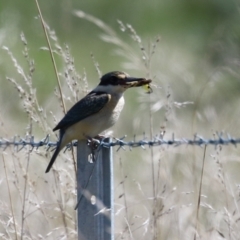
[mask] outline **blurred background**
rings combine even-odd
[[[117,69],[125,71],[132,75],[146,75],[146,69],[141,61],[142,54],[137,45],[126,32],[122,32],[117,20],[132,25],[142,40],[142,45],[149,51],[157,36],[161,37],[151,63],[151,77],[155,77],[159,85],[165,88],[168,84],[174,92],[175,101],[196,101],[196,97],[201,98],[199,102],[209,104],[204,117],[207,118],[210,113],[215,114],[236,114],[236,107],[223,112],[222,105],[226,102],[230,105],[231,101],[235,101],[239,90],[239,29],[238,24],[239,16],[238,1],[199,1],[195,2],[182,0],[177,3],[173,1],[151,1],[139,4],[137,1],[127,2],[90,1],[86,2],[74,1],[51,1],[51,3],[39,2],[45,20],[49,26],[55,32],[61,46],[68,45],[73,56],[77,70],[81,75],[85,70],[91,88],[97,84],[99,78],[96,72],[90,55],[93,54],[100,67],[102,73]],[[25,4],[2,0],[0,4],[1,29],[0,36],[0,44],[9,48],[20,63],[23,58],[22,50],[23,45],[20,39],[20,33],[24,33],[30,52],[30,57],[34,60],[36,69],[33,84],[37,89],[37,95],[41,105],[46,105],[56,85],[56,80],[48,51],[39,50],[47,46],[44,34],[39,20],[36,6],[34,1],[30,1]],[[1,94],[1,102],[5,102],[4,112],[8,110],[12,114],[17,111],[19,115],[21,110],[14,100],[15,91],[6,80],[6,76],[15,78],[17,74],[12,67],[11,61],[1,49],[0,72]],[[101,20],[115,31],[116,35],[132,48],[139,61],[136,66],[136,59],[132,58],[132,64],[125,64],[126,60],[131,59],[131,53],[127,52],[120,54],[117,46],[101,39],[104,32],[93,23],[83,18],[76,17],[72,12],[81,10]],[[233,127],[232,120],[224,126],[214,126],[219,130],[229,130]],[[60,69],[63,65],[62,61],[57,61]],[[213,102],[215,109],[211,109]],[[217,88],[213,88],[217,84]]]
[[[151,95],[146,94],[144,89],[130,89],[125,95],[127,103],[118,124],[113,128],[115,137],[121,137],[126,134],[131,140],[135,133],[140,140],[145,132],[148,137],[152,127],[154,136],[162,132],[167,139],[173,136],[191,138],[195,132],[207,138],[214,137],[216,132],[228,133],[237,138],[240,134],[239,118],[240,70],[240,26],[239,1],[210,0],[194,1],[187,0],[175,1],[171,0],[127,1],[90,0],[86,1],[57,0],[39,2],[43,17],[51,30],[51,39],[61,80],[67,108],[86,93],[83,79],[87,79],[89,91],[99,82],[99,75],[95,66],[97,61],[102,74],[114,70],[122,70],[134,76],[143,76],[153,79],[153,91]],[[17,89],[6,77],[11,78],[24,89],[28,87],[18,66],[22,68],[26,76],[31,72],[23,52],[27,47],[30,60],[34,60],[34,69],[31,90],[36,89],[36,96],[39,106],[44,110],[45,132],[36,119],[32,126],[32,134],[39,140],[51,133],[51,141],[57,141],[56,136],[50,131],[63,116],[62,109],[54,91],[58,87],[46,41],[39,17],[35,1],[15,1],[1,0],[0,5],[0,118],[0,138],[10,138],[16,135],[24,136],[29,130],[29,116],[26,112],[26,103],[23,97],[19,99]],[[214,217],[201,216],[201,234],[213,240],[222,233],[226,239],[235,239],[235,233],[239,230],[233,211],[238,217],[238,191],[236,187],[240,179],[238,150],[231,146],[222,148],[207,148],[207,156],[211,160],[206,171],[205,193],[211,195],[210,202],[217,205],[217,224],[213,221]],[[202,159],[203,149],[190,147],[168,148],[162,147],[154,149],[155,176],[160,175],[159,194],[170,196],[171,200],[160,206],[183,206],[196,203],[196,188],[198,180],[197,174],[201,165],[198,160]],[[131,151],[115,153],[116,167],[122,159],[127,178],[125,191],[130,205],[136,202],[139,192],[134,181],[139,181],[146,198],[151,196],[152,177],[149,150],[136,149]],[[188,239],[194,231],[194,218],[196,208],[177,211],[168,219],[157,224],[161,232],[157,239]],[[51,176],[42,175],[50,156],[41,149],[32,159],[31,166],[35,180],[47,178],[51,186]],[[66,60],[67,51],[74,60],[74,65],[80,80],[79,85],[80,91],[72,91],[65,78],[65,73],[71,66]],[[125,228],[124,217],[118,217],[116,232],[125,239],[131,239]],[[149,239],[152,234],[150,224],[146,232],[143,226],[133,234],[136,239]],[[134,220],[141,209],[151,209],[150,203],[130,211],[128,222],[141,220]],[[46,229],[34,226],[46,239],[46,234],[59,225],[57,221]],[[58,162],[62,168],[71,163],[71,154],[66,153]],[[219,195],[224,188],[226,200],[218,204]],[[116,185],[120,184],[122,177],[121,173],[116,171]],[[17,158],[16,153],[11,152],[7,168],[12,169],[10,158]],[[123,201],[117,197],[122,193],[122,189],[116,187],[116,202]],[[3,204],[8,201],[7,190],[1,200]],[[25,47],[19,35],[24,34],[27,43]],[[182,192],[195,192],[191,195],[182,197]],[[73,215],[73,201],[67,205]],[[172,189],[178,185],[176,195],[172,196]],[[61,54],[57,46],[61,46],[66,54]],[[45,201],[54,205],[54,197]],[[48,239],[59,239],[54,234]],[[214,191],[208,186],[214,182]],[[146,216],[141,216],[142,222],[146,220]],[[71,165],[68,171],[74,171]],[[13,195],[16,189],[12,186]],[[16,64],[11,60],[16,58]],[[149,169],[146,174],[143,169]],[[228,209],[228,214],[222,210]],[[74,180],[72,184],[74,190]]]

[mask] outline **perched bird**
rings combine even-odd
[[[146,85],[152,81],[144,78],[135,78],[130,76],[123,72],[117,71],[113,71],[102,76],[99,85],[83,98],[72,107],[53,130],[53,131],[60,130],[59,142],[47,168],[46,173],[50,170],[59,153],[67,144],[73,140],[81,140],[95,137],[102,132],[115,124],[119,117],[124,105],[124,101],[123,94],[126,89]]]

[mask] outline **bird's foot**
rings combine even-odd
[[[103,139],[98,137],[100,136],[97,136],[93,138],[91,137],[87,137],[87,144],[90,148],[90,149],[94,151],[95,149],[96,151],[99,145],[99,141]]]
[[[87,137],[87,144],[89,147],[91,151],[90,158],[89,162],[95,162],[96,160],[96,152],[98,149],[102,140],[106,138],[104,135],[98,135],[93,138],[91,137]]]

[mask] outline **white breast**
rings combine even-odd
[[[96,114],[86,119],[85,121],[91,124],[93,130],[91,135],[93,135],[95,136],[105,130],[111,127],[116,123],[119,118],[119,117],[124,105],[124,99],[122,95],[120,98],[113,96],[112,95],[111,99],[103,109]]]
[[[73,125],[66,130],[65,134],[66,140],[70,141],[74,139],[80,140],[85,138],[88,137],[94,137],[101,133],[105,130],[111,127],[116,123],[119,118],[119,117],[124,105],[124,99],[122,93],[121,95],[117,94],[118,95],[111,95],[111,100],[104,106],[102,110],[101,110],[97,113]]]

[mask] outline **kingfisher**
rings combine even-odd
[[[128,89],[132,87],[137,87],[147,85],[151,82],[151,79],[131,77],[126,73],[119,71],[114,71],[106,74],[101,77],[100,82],[96,88],[95,88],[71,108],[53,130],[54,131],[59,130],[59,141],[46,170],[46,173],[49,172],[59,153],[67,144],[73,140],[82,140],[96,137],[105,130],[113,126],[118,120],[124,105],[124,100],[123,93]]]

